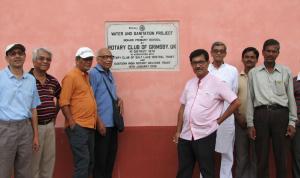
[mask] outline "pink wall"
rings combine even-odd
[[[193,0],[153,0],[149,1],[133,0],[112,0],[108,1],[100,0],[53,0],[49,1],[43,0],[36,1],[32,0],[20,1],[2,0],[0,8],[0,46],[2,50],[0,54],[0,69],[7,65],[4,59],[4,49],[7,44],[14,42],[20,42],[26,45],[28,52],[25,70],[29,69],[31,65],[31,52],[33,48],[45,46],[53,50],[54,58],[50,72],[60,80],[68,70],[74,66],[74,56],[77,49],[81,46],[88,46],[95,50],[104,46],[104,21],[146,21],[175,20],[179,21],[180,70],[175,72],[120,72],[114,74],[119,88],[119,95],[125,100],[125,109],[126,124],[130,126],[174,126],[179,105],[178,98],[187,79],[193,76],[188,60],[189,53],[196,48],[202,48],[209,49],[212,42],[216,40],[224,41],[228,47],[228,54],[226,61],[241,68],[240,57],[242,49],[248,46],[254,46],[261,50],[262,43],[268,38],[275,38],[279,40],[282,46],[278,61],[289,66],[295,75],[299,70],[300,62],[298,53],[300,47],[297,43],[300,39],[299,27],[300,9],[300,0],[283,1],[279,0],[259,0],[247,1],[233,0],[225,1],[211,0],[207,1]],[[62,117],[60,117],[58,126],[63,126]]]

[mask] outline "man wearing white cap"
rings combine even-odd
[[[32,178],[31,159],[32,161],[32,150],[38,151],[39,145],[37,123],[37,114],[36,107],[40,105],[40,101],[34,77],[29,74],[24,72],[23,67],[26,58],[25,47],[21,44],[11,44],[6,47],[5,51],[6,55],[5,57],[8,65],[4,70],[0,71],[0,136],[0,178],[10,178],[14,172],[14,178]]]
[[[87,71],[90,69],[94,55],[92,50],[86,47],[83,47],[78,49],[76,53],[76,66],[69,72],[65,76],[62,81],[62,88],[59,103],[63,113],[65,117],[65,130],[68,137],[71,147],[73,155],[74,165],[75,169],[74,170],[73,178],[88,178],[92,173],[94,162],[94,131],[96,127],[97,117],[97,108],[92,89],[89,81],[89,77]]]

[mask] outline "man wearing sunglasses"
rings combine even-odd
[[[32,174],[31,163],[33,150],[38,152],[39,146],[37,120],[37,114],[36,107],[41,104],[39,97],[34,77],[23,70],[23,66],[26,57],[25,48],[22,44],[11,44],[6,47],[5,51],[6,55],[5,58],[9,65],[4,70],[0,71],[0,135],[1,133],[0,142],[0,178],[10,178],[14,172],[14,178],[32,178]]]
[[[118,100],[118,105],[120,108],[121,115],[123,112],[123,103],[121,99],[117,96],[116,89],[116,85],[112,74],[110,70],[114,57],[109,49],[103,48],[97,51],[97,65],[89,71],[90,81],[93,89],[97,104],[97,108],[99,119],[99,123],[98,131],[95,136],[95,161],[94,178],[112,178],[112,174],[117,151],[118,135],[118,131],[114,124],[113,117],[113,108],[114,100]]]
[[[233,164],[233,154],[234,142],[235,132],[234,117],[232,114],[225,122],[221,124],[217,132],[216,151],[221,154],[220,178],[232,178],[232,171],[231,171]],[[213,60],[212,64],[209,65],[208,69],[211,74],[217,77],[226,83],[230,87],[233,92],[237,93],[238,85],[238,71],[235,67],[224,62],[224,58],[226,57],[227,51],[227,46],[222,42],[218,41],[213,43],[211,49],[211,53]],[[229,105],[226,101],[224,104],[223,111],[225,111]]]

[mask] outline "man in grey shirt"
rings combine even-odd
[[[255,140],[257,159],[257,177],[262,178],[269,178],[268,161],[270,139],[272,139],[272,143],[276,166],[276,171],[277,178],[285,178],[287,175],[287,142],[289,141],[289,137],[293,137],[295,133],[295,121],[297,120],[296,105],[294,97],[292,76],[291,72],[286,66],[274,63],[279,54],[280,46],[279,41],[272,39],[270,39],[264,42],[262,53],[264,60],[264,64],[254,68],[249,72],[248,77],[247,114],[247,125],[250,138]]]

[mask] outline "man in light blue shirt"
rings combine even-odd
[[[8,63],[8,66],[0,72],[0,131],[1,135],[0,140],[0,178],[7,178],[11,177],[14,171],[14,178],[32,178],[32,170],[31,166],[32,156],[32,151],[38,151],[39,145],[37,123],[37,115],[36,108],[40,103],[40,101],[34,77],[29,74],[24,72],[23,67],[26,58],[25,47],[21,44],[12,44],[7,46],[5,50],[6,54],[5,58]]]
[[[116,155],[117,149],[118,135],[118,131],[114,124],[113,117],[113,100],[118,100],[118,104],[120,107],[121,115],[123,111],[123,103],[121,99],[117,97],[116,90],[115,82],[112,75],[110,69],[112,65],[113,57],[109,49],[104,48],[97,51],[97,64],[95,68],[91,69],[89,73],[90,81],[91,85],[93,89],[97,104],[97,110],[99,118],[99,123],[97,127],[98,132],[96,132],[95,139],[95,157],[94,178],[112,178],[112,174]]]

